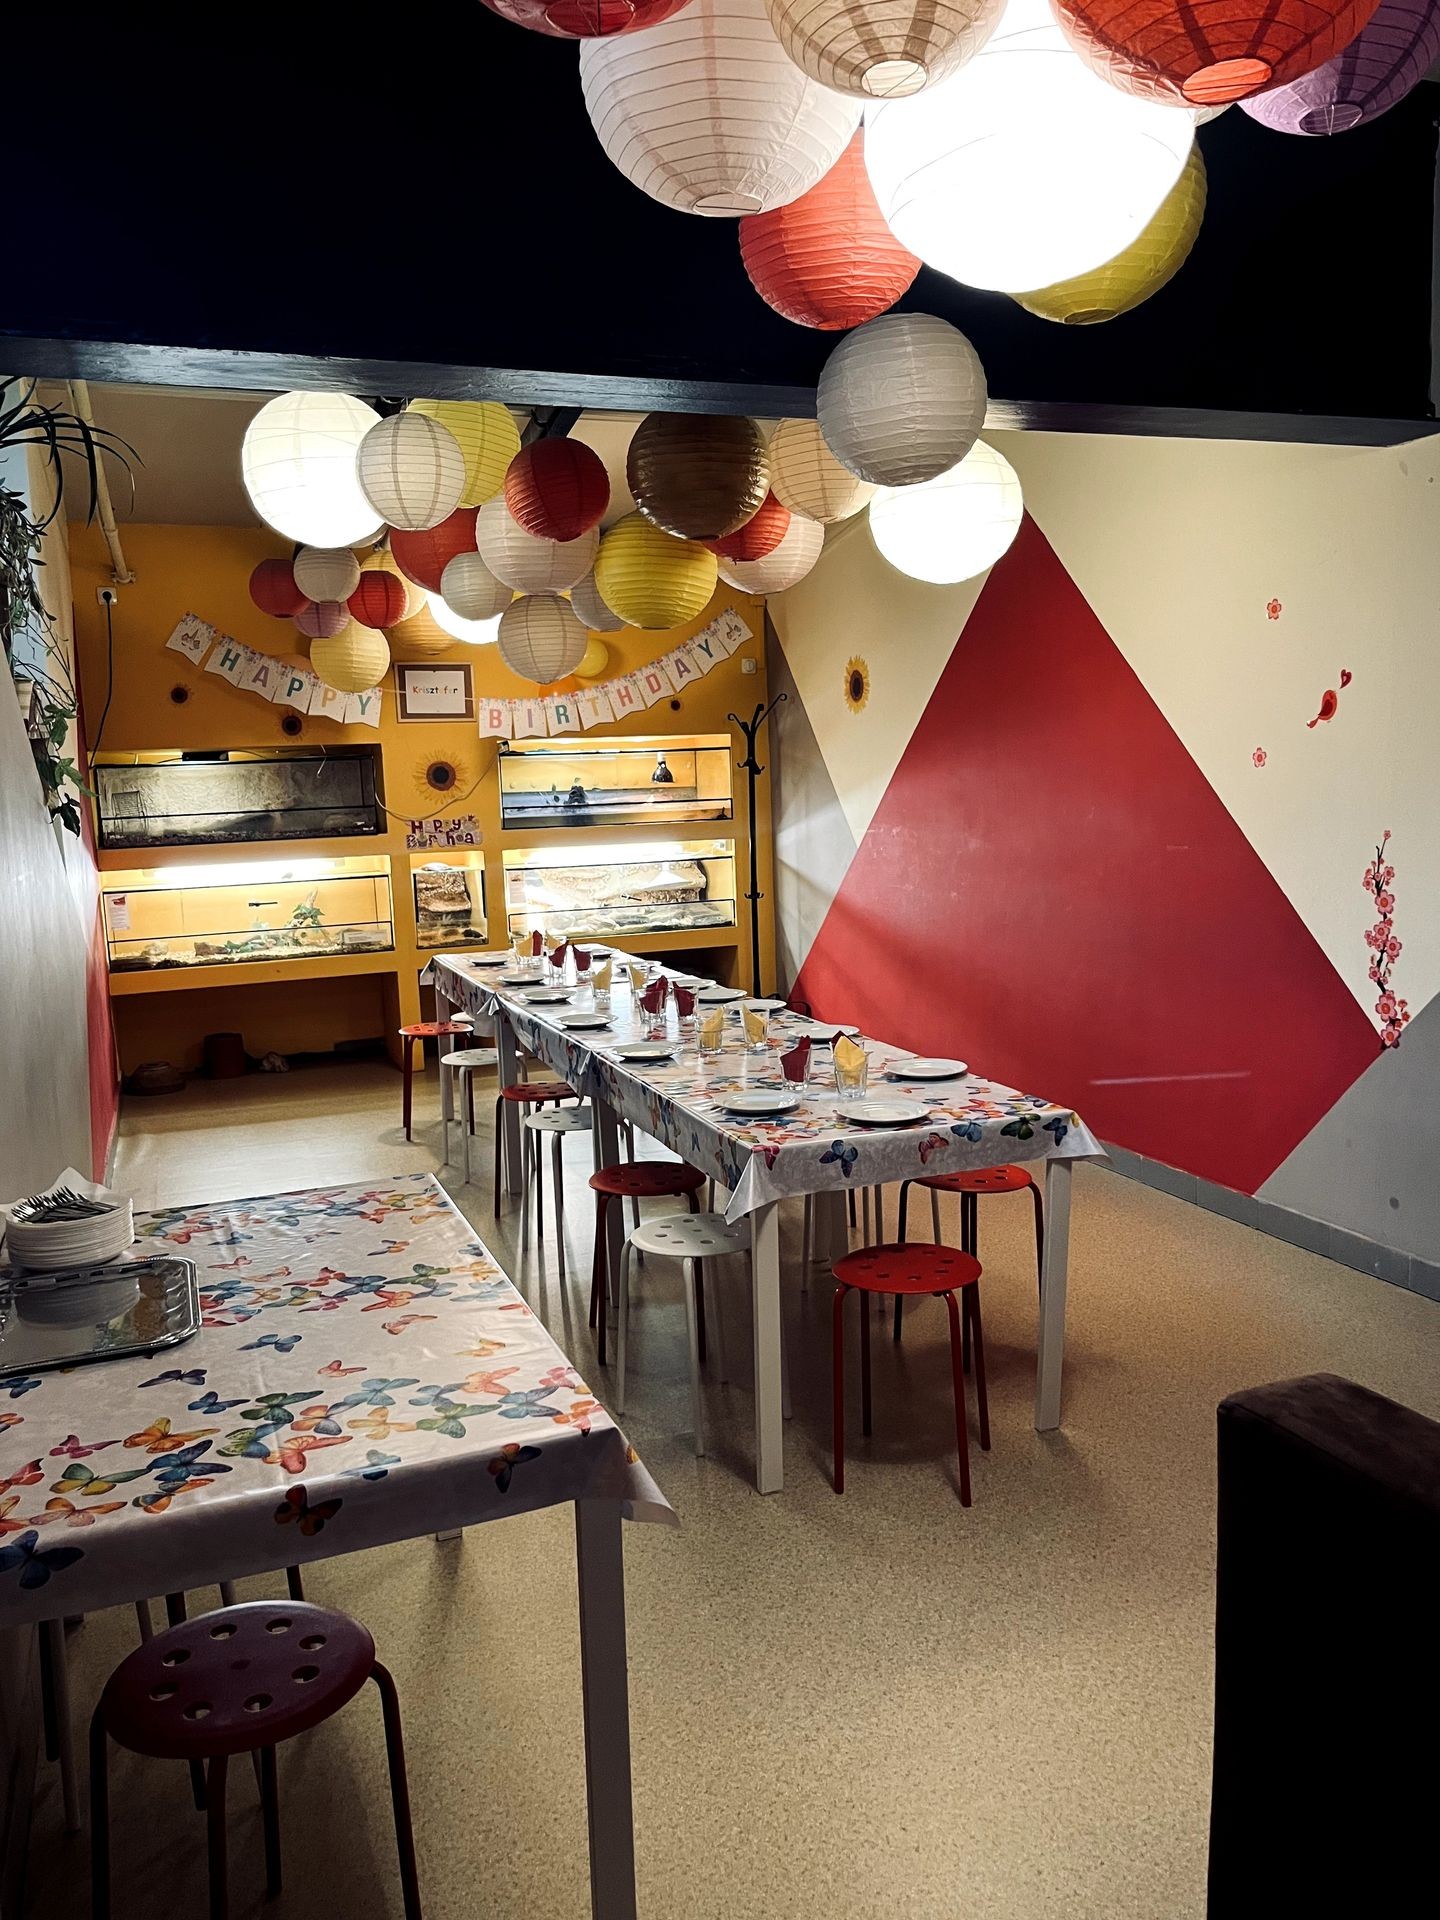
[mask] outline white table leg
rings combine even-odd
[[[780,1223],[778,1206],[774,1202],[761,1206],[750,1215],[753,1276],[754,1357],[756,1416],[756,1484],[761,1493],[783,1491],[783,1443],[780,1275]]]
[[[586,1779],[593,1920],[635,1920],[636,1906],[621,1511],[617,1500],[582,1500],[575,1503]]]
[[[814,1194],[814,1235],[811,1254],[816,1261],[831,1265],[850,1251],[845,1192],[841,1190],[825,1190]]]
[[[47,1638],[57,1736],[58,1761],[61,1779],[65,1831],[72,1834],[80,1831],[82,1826],[79,1804],[77,1765],[69,1682],[66,1638],[63,1619],[42,1622],[39,1631]]]
[[[1072,1162],[1053,1158],[1047,1162],[1045,1188],[1045,1239],[1042,1279],[1034,1424],[1038,1431],[1051,1431],[1060,1425],[1062,1373],[1064,1349]]]
[[[449,1126],[453,1117],[452,1075],[438,1062],[454,1044],[457,1036],[442,1036],[437,1039],[437,1071],[440,1083],[443,1153],[444,1163],[448,1164],[448,1146]],[[434,987],[437,1022],[447,1022],[453,1019],[457,1010],[456,1003],[450,1000],[438,976]],[[423,1072],[424,1048],[421,1044],[421,1063]]]
[[[506,1100],[502,1105],[501,1124],[504,1130],[504,1155],[507,1191],[512,1195],[520,1194],[522,1183],[521,1158],[521,1121],[518,1103]],[[519,1078],[518,1053],[513,1029],[502,1003],[497,1003],[495,1023],[499,1081],[499,1087],[516,1084]]]

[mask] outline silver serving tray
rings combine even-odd
[[[12,1375],[154,1352],[186,1341],[201,1329],[196,1264],[184,1258],[155,1257],[50,1273],[0,1272],[0,1381]]]

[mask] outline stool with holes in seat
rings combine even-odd
[[[451,1089],[450,1114],[442,1102],[442,1161],[449,1165],[449,1131],[452,1117],[461,1127],[463,1179],[467,1185],[470,1181],[470,1142],[475,1131],[474,1078],[477,1073],[498,1064],[498,1050],[487,1047],[469,1047],[441,1054],[439,1063],[442,1073],[448,1077]]]
[[[983,1196],[1029,1191],[1033,1200],[1037,1269],[1037,1288],[1043,1286],[1044,1214],[1041,1189],[1030,1173],[1020,1166],[1007,1164],[970,1171],[921,1176],[903,1181],[900,1188],[898,1238],[905,1241],[909,1188],[914,1184],[930,1190],[932,1225],[935,1243],[940,1244],[939,1193],[946,1192],[960,1195],[961,1248],[978,1259],[978,1199]],[[897,1295],[895,1303],[894,1337],[897,1342],[901,1336],[901,1297]],[[968,1327],[966,1345],[968,1371]]]
[[[529,1237],[529,1192],[533,1180],[535,1192],[535,1219],[537,1244],[543,1249],[544,1221],[544,1168],[542,1135],[549,1135],[552,1145],[553,1194],[558,1274],[562,1281],[565,1277],[563,1137],[570,1133],[592,1134],[594,1119],[593,1108],[583,1104],[573,1107],[559,1106],[545,1107],[525,1114],[522,1141],[522,1201],[521,1252],[527,1248]]]
[[[402,1121],[406,1140],[412,1139],[412,1113],[415,1043],[419,1044],[423,1072],[424,1044],[427,1039],[441,1039],[473,1032],[473,1022],[469,1016],[458,1016],[453,1020],[421,1022],[401,1026],[398,1031],[403,1047]]]
[[[500,1218],[505,1152],[504,1110],[507,1103],[524,1107],[541,1106],[580,1099],[575,1090],[563,1081],[547,1079],[531,1081],[524,1080],[501,1087],[496,1096],[494,1122],[494,1153],[493,1212],[496,1219]],[[523,1194],[523,1140],[522,1136],[522,1190]]]
[[[109,1677],[91,1723],[92,1920],[109,1920],[108,1739],[140,1755],[205,1763],[211,1920],[224,1920],[228,1909],[226,1878],[226,1776],[230,1757],[259,1752],[268,1898],[281,1891],[281,1860],[275,1747],[333,1717],[373,1678],[380,1693],[406,1920],[420,1920],[421,1912],[398,1698],[392,1677],[376,1657],[373,1639],[366,1627],[347,1615],[307,1603],[251,1602],[218,1609],[155,1635],[132,1652]]]
[[[834,1483],[837,1494],[844,1492],[844,1379],[843,1308],[848,1292],[944,1297],[949,1317],[961,1502],[967,1508],[971,1503],[961,1319],[955,1296],[961,1294],[965,1324],[973,1333],[980,1443],[988,1451],[990,1443],[979,1296],[980,1264],[971,1254],[942,1245],[887,1243],[855,1251],[836,1262],[832,1270],[837,1284],[833,1320],[834,1411]],[[871,1432],[870,1358],[870,1312],[861,1311],[862,1424],[865,1435]]]
[[[597,1196],[591,1297],[589,1317],[591,1326],[597,1328],[599,1363],[605,1365],[607,1317],[606,1299],[609,1289],[607,1224],[608,1206],[612,1199],[637,1201],[650,1198],[685,1197],[693,1214],[697,1209],[696,1193],[705,1182],[705,1175],[679,1160],[643,1160],[601,1168],[590,1177],[589,1184]],[[703,1287],[698,1294],[697,1307],[700,1354],[704,1358],[704,1331]]]

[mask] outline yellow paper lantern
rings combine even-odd
[[[611,655],[608,647],[599,637],[591,636],[581,659],[573,670],[576,677],[591,680],[601,677],[608,669]]]
[[[460,644],[456,636],[445,630],[436,619],[423,589],[417,589],[421,600],[421,608],[384,632],[394,658],[429,658],[448,652]]]
[[[708,603],[717,582],[717,557],[706,548],[663,532],[637,512],[624,518],[602,538],[594,569],[595,584],[608,607],[630,624],[648,630],[667,630],[698,617]]]
[[[1133,310],[1171,280],[1185,262],[1198,234],[1206,204],[1207,180],[1199,143],[1193,146],[1185,168],[1150,222],[1130,245],[1108,261],[1086,273],[1050,286],[1013,296],[1022,307],[1035,315],[1067,325],[1096,324]]]
[[[345,692],[362,692],[378,684],[389,670],[391,656],[385,637],[380,633],[353,622],[332,638],[312,640],[309,663],[321,681],[331,688]]]
[[[411,402],[411,411],[427,416],[445,426],[459,444],[465,461],[465,483],[458,504],[479,507],[501,491],[507,468],[520,448],[520,434],[507,408],[499,403],[418,399]]]

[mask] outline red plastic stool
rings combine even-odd
[[[424,1040],[472,1033],[474,1023],[467,1018],[463,1020],[421,1022],[402,1026],[397,1030],[403,1042],[403,1061],[402,1115],[404,1132],[408,1142],[412,1137],[412,1112],[415,1042],[419,1043],[423,1071]]]
[[[588,1180],[597,1197],[589,1323],[598,1327],[598,1355],[601,1366],[606,1363],[606,1338],[608,1315],[605,1306],[608,1272],[607,1213],[611,1199],[629,1200],[686,1196],[691,1213],[697,1211],[696,1193],[705,1183],[705,1175],[681,1161],[641,1160],[600,1168]],[[701,1328],[700,1347],[704,1359],[703,1307],[697,1300]]]
[[[372,1636],[362,1624],[339,1612],[304,1603],[254,1602],[223,1608],[157,1634],[129,1655],[107,1681],[91,1725],[92,1907],[94,1920],[110,1920],[107,1739],[147,1757],[205,1762],[211,1920],[224,1920],[227,1913],[225,1808],[226,1776],[231,1755],[259,1752],[268,1898],[281,1891],[281,1860],[275,1750],[277,1743],[312,1729],[337,1713],[373,1678],[381,1696],[405,1919],[422,1920],[398,1699],[391,1673],[377,1661]]]
[[[1029,1191],[1034,1204],[1037,1271],[1037,1288],[1043,1283],[1044,1216],[1041,1189],[1030,1173],[1020,1166],[1006,1164],[972,1171],[922,1176],[900,1183],[898,1238],[905,1240],[909,1187],[919,1185],[930,1190],[933,1236],[938,1245],[941,1234],[937,1196],[943,1191],[960,1195],[961,1248],[978,1259],[978,1201],[981,1196]],[[897,1296],[895,1306],[894,1339],[901,1338],[901,1299]]]
[[[502,1119],[505,1103],[540,1106],[579,1098],[575,1090],[566,1083],[554,1079],[518,1082],[501,1087],[496,1096],[494,1124],[494,1178],[493,1205],[494,1217],[499,1220],[501,1209],[502,1171],[504,1152],[504,1128]]]
[[[971,1502],[961,1321],[962,1309],[957,1306],[955,1291],[961,1292],[965,1327],[973,1332],[980,1444],[987,1451],[990,1444],[978,1283],[982,1269],[970,1253],[941,1245],[887,1243],[855,1251],[836,1262],[832,1270],[837,1283],[833,1322],[834,1407],[834,1483],[837,1494],[844,1491],[844,1385],[843,1306],[848,1293],[942,1296],[949,1314],[961,1500],[967,1508]],[[862,1426],[866,1436],[871,1433],[870,1313],[861,1311]]]

